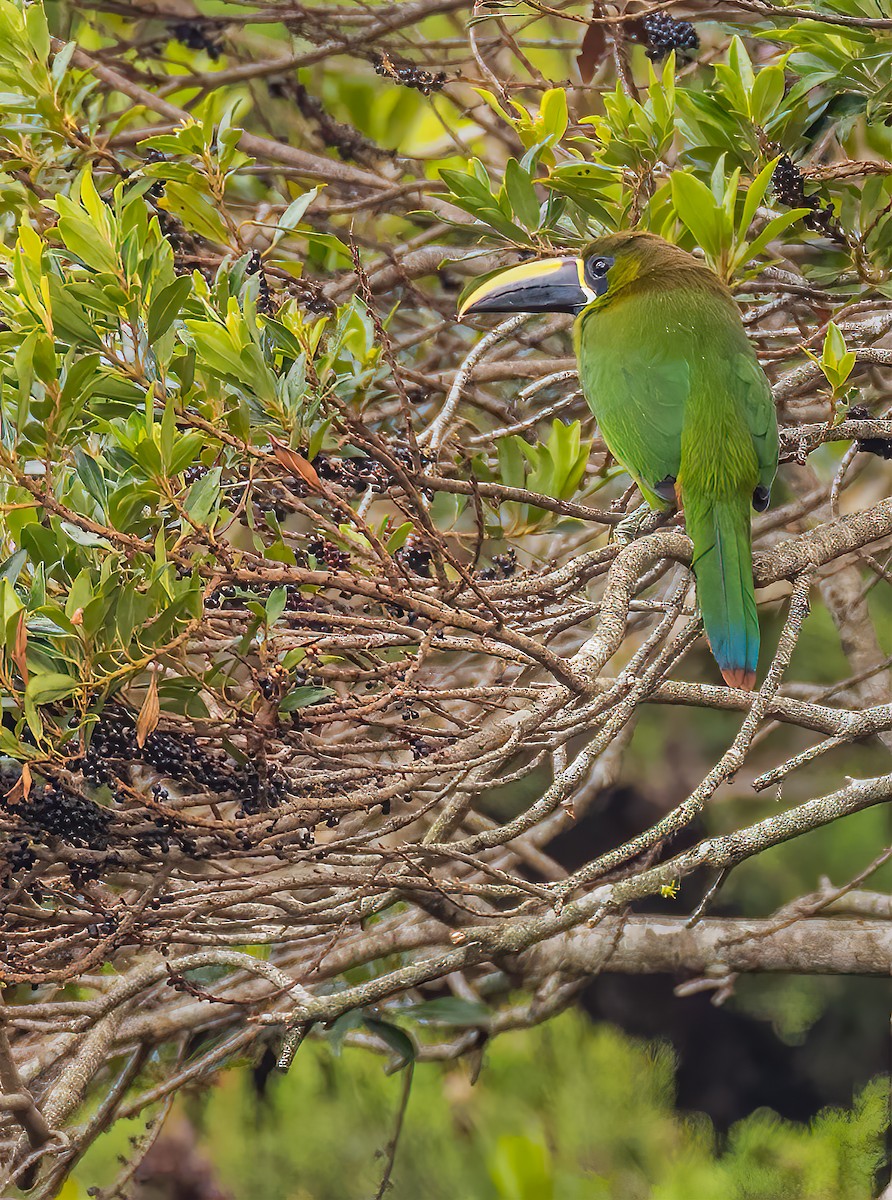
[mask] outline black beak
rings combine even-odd
[[[578,258],[566,257],[526,262],[499,273],[472,290],[460,306],[458,314],[460,319],[469,314],[494,312],[503,313],[578,313],[607,289],[607,278],[588,281],[585,276],[584,261]]]

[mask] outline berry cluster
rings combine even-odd
[[[337,304],[327,296],[321,286],[309,280],[295,280],[292,287],[302,299],[305,310],[312,314],[334,314],[337,310]]]
[[[374,460],[365,457],[345,458],[333,458],[326,456],[318,456],[313,464],[320,478],[337,483],[353,492],[363,492],[369,488],[376,494],[384,494],[391,485],[392,479],[384,466]]]
[[[8,813],[14,814],[35,840],[44,840],[42,834],[56,837],[70,845],[104,850],[108,845],[111,814],[91,800],[76,794],[61,785],[49,782],[42,786],[33,786],[27,796],[12,805],[4,799],[0,804]],[[31,850],[23,845],[18,851],[23,860]]]
[[[165,184],[164,180],[159,179],[154,181],[146,192],[146,196],[152,200],[156,200],[162,197],[164,193]],[[167,161],[166,156],[160,152],[154,149],[150,149],[146,155],[144,160],[145,164],[150,164]]]
[[[192,735],[155,730],[146,739],[142,749],[138,747],[134,720],[130,713],[120,708],[106,708],[93,730],[88,749],[80,764],[86,781],[93,786],[114,785],[117,774],[133,762],[140,761],[174,780],[187,780],[215,792],[226,792],[232,787],[233,775],[229,761],[224,756],[212,756],[203,750]]]
[[[304,667],[299,667],[293,673],[293,682],[296,687],[308,686],[319,687],[324,686],[324,679],[320,676],[309,673]]]
[[[202,246],[200,239],[189,231],[178,218],[165,209],[155,208],[155,214],[162,234],[176,253],[189,256],[198,254]],[[175,269],[180,273],[189,273],[192,269],[191,265],[180,260],[175,263]],[[206,278],[209,278],[210,270],[209,265],[201,268]]]
[[[209,857],[209,851],[199,851],[194,839],[182,831],[182,822],[173,817],[159,814],[153,821],[152,829],[138,831],[133,840],[135,850],[142,858],[151,858],[158,853],[168,854],[173,842],[183,854],[194,860],[198,860]],[[155,784],[152,789],[153,793],[159,801],[169,798],[167,790]]]
[[[29,871],[36,861],[36,856],[32,848],[32,843],[26,836],[18,835],[10,838],[6,844],[4,852],[6,870],[3,872],[0,886],[5,887],[9,886],[11,875],[19,871]]]
[[[205,610],[215,610],[222,609],[227,610],[244,608],[244,599],[240,596],[237,588],[231,585],[226,585],[216,589],[205,599],[204,606]]]
[[[261,256],[257,250],[252,250],[249,259],[245,272],[247,276],[258,275],[259,281],[257,304],[258,312],[268,315],[273,315],[276,306],[273,302],[264,270]]]
[[[240,807],[235,816],[240,818],[256,814],[266,809],[277,808],[289,798],[289,782],[283,773],[272,767],[263,775],[254,763],[249,763],[241,770]]]
[[[378,494],[384,494],[396,481],[390,471],[382,464],[366,456],[348,457],[332,457],[319,454],[312,462],[320,478],[339,484],[352,492],[364,492],[367,488]],[[399,447],[394,453],[394,457],[409,472],[414,471],[415,464],[412,452],[408,447]],[[432,457],[420,451],[418,459],[422,469],[432,463]]]
[[[892,439],[881,438],[870,438],[858,440],[856,444],[858,451],[875,455],[886,460],[892,460]],[[853,406],[848,410],[847,419],[854,420],[868,420],[872,419],[869,411],[862,406]]]
[[[803,219],[803,224],[810,230],[832,236],[837,235],[838,230],[832,205],[823,203],[818,196],[806,197],[804,190],[802,174],[788,154],[783,154],[778,162],[773,174],[772,181],[777,199],[783,204],[791,208],[806,208],[811,210]]]
[[[100,923],[91,924],[87,926],[86,931],[87,935],[91,938],[96,939],[100,937],[109,937],[115,934],[118,928],[119,922],[117,917],[112,913],[107,913],[105,919]]]
[[[502,554],[493,555],[491,560],[492,566],[481,570],[477,574],[478,579],[484,580],[505,579],[509,578],[515,573],[517,565],[516,551],[512,548]]]
[[[407,740],[409,747],[412,751],[413,759],[417,761],[426,757],[432,753],[432,746],[422,738],[416,735],[410,735]],[[404,798],[408,800],[409,796]]]
[[[299,687],[310,686],[321,687],[325,683],[321,677],[308,674],[304,669],[297,669],[293,674],[280,664],[272,665],[266,674],[258,678],[259,689],[264,698],[268,700],[279,699],[289,691],[292,685]]]
[[[428,71],[404,60],[395,61],[386,51],[373,55],[372,61],[375,71],[379,75],[393,80],[403,86],[420,91],[425,96],[443,89],[447,80],[446,72],[442,70],[435,75]]]
[[[193,735],[157,730],[148,735],[141,750],[137,745],[135,724],[130,714],[118,708],[106,709],[93,731],[88,751],[81,764],[85,779],[95,787],[103,783],[114,785],[116,773],[134,762],[141,762],[178,783],[186,783],[218,794],[234,796],[239,802],[239,817],[278,807],[290,794],[289,778],[275,767],[262,772],[254,761],[239,765],[222,753],[212,754],[202,748]],[[146,858],[157,848],[166,853],[174,840],[189,857],[200,857],[193,840],[180,831],[182,822],[166,813],[154,817],[154,828],[140,833],[136,839],[136,850]],[[171,798],[168,789],[158,782],[151,789],[155,801],[163,803]]]
[[[262,525],[268,515],[272,515],[277,522],[281,523],[292,513],[293,507],[287,495],[283,489],[273,485],[261,500],[253,499],[253,512],[255,523]],[[290,482],[292,491],[299,495],[303,495],[306,489],[302,480],[295,479]]]
[[[276,585],[251,584],[250,590],[242,589],[228,583],[220,587],[210,594],[205,602],[205,610],[243,610],[248,600],[260,601],[268,598]],[[299,586],[288,584],[286,588],[286,598],[285,607],[287,611],[309,611],[312,607],[311,603],[302,597]]]
[[[306,119],[314,123],[325,145],[335,150],[342,159],[375,165],[383,158],[396,158],[396,152],[378,146],[351,126],[339,122],[329,114],[320,100],[310,94],[294,77],[267,82],[271,95],[290,96]]]
[[[351,560],[349,554],[327,539],[320,535],[316,535],[307,542],[307,550],[319,563],[323,563],[329,570],[334,571],[345,569],[349,566]]]
[[[177,23],[172,26],[170,32],[172,37],[183,45],[190,49],[198,51],[205,51],[211,59],[216,61],[220,56],[223,50],[222,38],[218,30],[211,26],[207,26],[194,21]]]
[[[81,890],[87,882],[99,879],[103,873],[103,869],[109,870],[121,866],[121,859],[115,853],[108,853],[101,859],[95,859],[91,861],[70,863],[68,869],[71,889]]]
[[[410,535],[395,557],[411,572],[422,577],[430,577],[431,552],[415,535]]]
[[[188,467],[183,473],[183,477],[184,485],[188,487],[203,477],[208,471],[207,467],[199,463]]]
[[[223,585],[209,595],[204,605],[206,611],[225,610],[223,611],[243,610],[249,600],[260,601],[267,599],[273,590],[280,585],[252,583],[249,588],[240,588],[230,584]],[[312,597],[303,596],[297,584],[286,584],[285,611],[318,614],[324,614],[326,610],[321,602]],[[325,624],[316,618],[307,620],[302,623],[308,629],[321,629]]]
[[[677,20],[664,12],[654,12],[646,15],[633,25],[639,26],[630,33],[645,44],[647,57],[653,61],[660,61],[673,51],[680,53],[697,50],[700,44],[698,35],[693,25],[687,21]]]

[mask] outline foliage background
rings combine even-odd
[[[468,1065],[430,1066],[423,1059],[479,1055],[482,1036],[533,1025],[578,1000],[576,984],[527,968],[515,945],[410,989],[363,993],[431,948],[444,956],[468,917],[547,909],[566,876],[667,819],[674,834],[622,853],[632,865],[611,909],[683,921],[712,881],[683,855],[703,839],[763,823],[757,854],[726,878],[712,910],[718,920],[762,918],[807,895],[800,921],[832,963],[862,918],[888,919],[888,808],[868,807],[787,844],[772,844],[776,812],[876,776],[865,805],[888,798],[890,610],[888,422],[892,17],[879,0],[839,0],[787,10],[756,2],[670,11],[694,22],[698,47],[670,23],[662,44],[637,12],[575,4],[232,4],[0,3],[0,218],[6,286],[0,305],[3,681],[5,1018],[25,1085],[88,1156],[45,1155],[39,1195],[110,1185],[119,1154],[157,1169],[165,1138],[194,1138],[232,1194],[315,1197],[373,1195],[407,1071],[419,1047],[394,1195],[862,1197],[875,1191],[884,1122],[885,999],[872,981],[780,975],[726,978],[680,957],[675,980],[710,979],[734,1015],[704,1045],[706,1057],[729,1063],[722,1102],[688,1087],[683,1109],[705,1109],[717,1124],[674,1110],[672,1056],[573,1015],[492,1041],[473,1092]],[[522,255],[580,246],[595,232],[638,224],[696,250],[735,287],[778,398],[786,455],[771,511],[755,523],[761,554],[848,513],[874,513],[871,533],[818,561],[810,615],[789,606],[792,570],[777,570],[761,594],[766,663],[792,639],[736,774],[724,757],[751,700],[717,688],[674,550],[643,564],[621,643],[596,660],[600,696],[569,699],[526,738],[482,756],[472,738],[567,679],[567,663],[604,618],[610,529],[635,502],[576,391],[566,319],[507,323],[490,339],[453,319],[465,283]],[[322,1012],[291,1073],[258,1102],[242,1061],[264,1054],[267,1014],[278,1046],[289,997],[259,998],[247,973],[269,963],[316,990]],[[596,979],[584,1005],[646,1037],[673,1036],[685,1067],[699,1052],[695,1017],[651,1019],[647,956],[630,974]],[[145,964],[162,965],[113,1031],[90,1005]],[[185,1065],[191,1089],[160,1139],[156,1091]],[[833,1066],[782,1094],[790,1063],[770,1043]],[[216,945],[243,957],[169,972],[164,962]],[[473,869],[420,848],[474,838]],[[722,763],[696,821],[672,817]],[[595,734],[605,739],[580,779],[559,783]],[[344,960],[319,987],[315,962],[345,938]],[[89,1030],[108,1038],[92,1072],[83,1073]],[[401,945],[398,931],[430,918],[430,941]],[[758,1088],[734,1087],[755,1057],[767,1065]],[[21,1166],[21,1133],[9,1120],[6,1147]],[[808,926],[830,904],[844,927]],[[526,821],[523,848],[497,830]],[[628,668],[644,689],[626,712]],[[404,1070],[385,1079],[370,1049]],[[876,947],[863,973],[889,973]],[[425,1003],[451,1004],[433,1027]],[[647,641],[667,612],[678,622]]]

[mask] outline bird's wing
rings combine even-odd
[[[769,384],[761,368],[750,351],[734,354],[731,360],[736,393],[741,401],[746,422],[752,437],[758,464],[760,485],[769,493],[777,470],[778,460],[778,433],[776,412]]]
[[[611,453],[633,475],[652,507],[665,507],[672,499],[672,488],[679,471],[685,406],[690,390],[690,371],[687,361],[660,348],[636,346],[633,358],[619,350],[618,345],[583,337],[580,341],[580,374],[586,398],[597,419],[601,435]]]

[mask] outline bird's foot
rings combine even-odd
[[[653,510],[647,503],[643,503],[622,519],[614,528],[612,540],[621,547],[631,544],[640,534]]]

